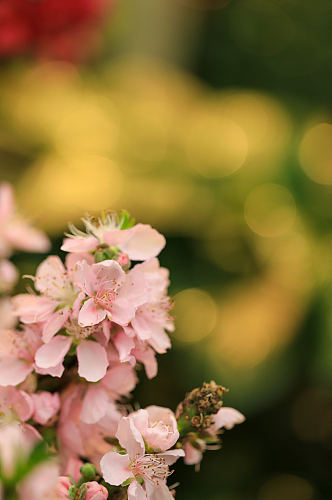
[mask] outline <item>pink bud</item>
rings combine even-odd
[[[122,266],[124,266],[128,264],[129,260],[129,258],[127,254],[125,253],[120,253],[117,259],[117,262]]]
[[[87,492],[85,498],[85,500],[104,500],[108,499],[108,492],[106,488],[95,481],[93,481],[85,484],[87,484]]]
[[[71,485],[71,482],[68,476],[60,476],[58,479],[55,491],[58,497],[62,499],[67,499],[69,498],[68,493],[68,491]]]

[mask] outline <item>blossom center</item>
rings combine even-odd
[[[164,458],[153,454],[147,454],[143,456],[136,459],[131,462],[130,468],[133,473],[135,477],[138,476],[154,485],[158,486],[160,482],[164,482],[170,474],[172,474]]]

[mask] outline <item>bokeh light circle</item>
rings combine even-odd
[[[305,134],[301,142],[299,150],[299,158],[301,166],[308,177],[316,183],[328,185],[332,185],[332,125],[328,123],[319,123],[308,130]]]
[[[296,208],[294,198],[288,189],[281,185],[270,183],[266,183],[253,189],[246,199],[244,209],[244,216],[247,223],[251,230],[257,234],[264,237],[276,237],[286,233],[290,230],[294,223],[296,216]]]
[[[239,169],[245,162],[248,150],[248,140],[245,131],[236,123],[223,114],[221,110],[215,109],[206,105],[191,116],[189,116],[186,125],[185,134],[186,150],[189,163],[194,169],[204,176],[210,178],[221,178],[230,175]]]
[[[216,325],[217,317],[217,306],[211,295],[202,289],[192,288],[181,291],[174,297],[175,303],[174,313],[175,313],[176,328],[173,335],[178,341],[193,343],[199,341],[209,335]]]
[[[314,495],[314,491],[312,486],[309,481],[299,476],[288,474],[281,474],[268,480],[261,488],[258,496],[258,500],[312,500]]]

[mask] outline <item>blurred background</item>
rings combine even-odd
[[[212,379],[230,388],[224,403],[245,413],[248,421],[225,435],[222,451],[206,453],[199,473],[179,463],[173,482],[179,481],[177,500],[330,500],[332,496],[332,307],[332,122],[331,105],[332,5],[330,1],[264,0],[0,0],[0,175],[15,185],[20,210],[51,236],[56,253],[69,220],[77,224],[83,212],[95,213],[106,207],[113,209],[125,208],[140,222],[150,223],[166,235],[168,243],[161,255],[161,263],[170,269],[177,327],[173,337],[173,350],[159,359],[159,376],[150,382],[143,376],[135,395],[143,406],[153,403],[174,408],[188,390]],[[25,274],[33,273],[42,256],[17,254],[13,260]]]

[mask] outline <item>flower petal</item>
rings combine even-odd
[[[128,500],[147,500],[147,498],[146,493],[142,487],[137,481],[133,481],[129,486],[128,490],[127,491],[128,496]]]
[[[133,260],[143,261],[158,255],[165,245],[166,241],[163,235],[149,225],[143,224],[138,224],[130,229],[130,237],[125,241],[118,245],[122,252],[127,253],[130,259]]]
[[[175,463],[178,459],[180,457],[186,456],[185,455],[185,453],[183,449],[172,449],[159,454],[158,455],[158,456],[163,458],[165,461],[167,465],[171,465]]]
[[[124,362],[131,361],[132,358],[131,353],[132,349],[135,347],[135,343],[133,339],[130,337],[122,330],[114,337],[113,341],[116,348],[119,354],[120,361],[123,363]]]
[[[161,482],[157,485],[156,485],[146,482],[145,485],[146,486],[147,498],[150,500],[174,500],[174,498],[172,494],[167,486],[166,482]]]
[[[96,382],[101,379],[105,376],[108,365],[108,361],[106,352],[104,347],[96,342],[89,340],[84,340],[77,348],[78,368],[78,372],[80,376],[91,382]]]
[[[68,252],[79,253],[84,252],[88,252],[95,249],[98,245],[98,239],[93,236],[89,236],[87,237],[81,237],[65,238],[61,247],[61,250]]]
[[[95,303],[94,299],[90,298],[83,305],[79,313],[78,318],[78,322],[80,326],[92,326],[101,322],[106,316],[106,310],[101,308]]]
[[[43,326],[42,336],[44,343],[48,343],[59,330],[61,330],[69,316],[69,311],[70,313],[69,307],[65,307],[53,313],[52,313],[48,320],[47,320]]]
[[[22,322],[27,324],[37,322],[41,322],[47,320],[49,316],[53,311],[57,304],[53,299],[46,297],[29,294],[20,294],[13,297],[12,301],[14,308],[14,313],[19,316]]]
[[[118,453],[114,452],[107,452],[102,458],[100,462],[100,467],[104,478],[106,482],[112,485],[118,486],[120,485],[129,478],[133,478],[133,475],[129,469],[130,459],[128,455],[122,455]]]
[[[31,373],[33,369],[33,365],[22,360],[14,358],[2,358],[0,361],[0,385],[5,386],[14,386],[24,381],[27,375]]]
[[[35,361],[38,367],[43,368],[55,367],[57,365],[62,362],[71,345],[72,339],[66,336],[58,335],[52,339],[49,343],[42,345],[37,351],[35,357]]]
[[[244,423],[245,419],[244,415],[237,410],[229,407],[222,407],[218,412],[213,418],[214,422],[210,428],[212,430],[217,430],[223,427],[228,430],[234,427],[234,425]]]
[[[138,381],[135,370],[133,367],[125,363],[109,368],[107,373],[103,379],[102,383],[108,390],[121,395],[126,395],[130,393],[135,387]]]
[[[145,445],[142,437],[140,433],[134,424],[133,420],[129,417],[124,417],[120,420],[116,434],[116,435],[122,447],[126,449],[128,453],[131,458],[144,455],[145,451]]]
[[[98,386],[89,386],[84,398],[80,415],[80,420],[87,424],[93,424],[97,422],[104,417],[107,411],[108,404],[109,398],[106,392],[102,387]]]

